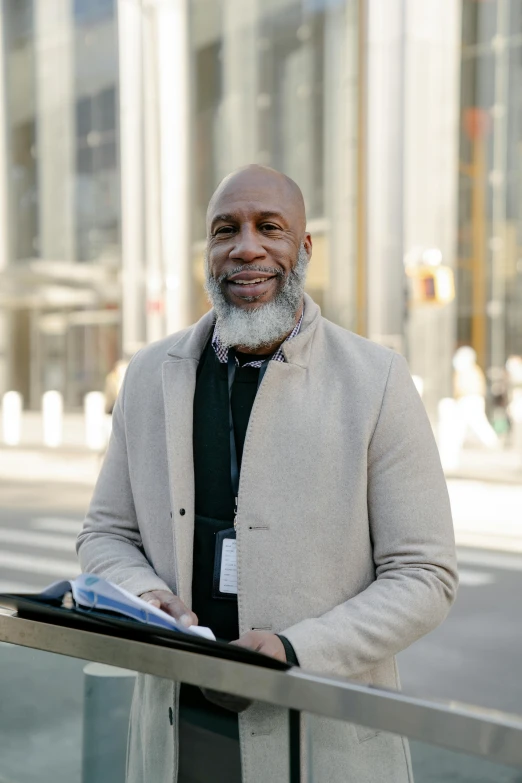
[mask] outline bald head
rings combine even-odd
[[[296,182],[286,175],[271,168],[252,163],[235,171],[225,177],[218,186],[210,200],[207,212],[207,234],[209,234],[214,216],[228,210],[221,209],[237,203],[263,204],[268,210],[284,211],[285,216],[299,234],[303,235],[306,229],[306,216],[304,200],[300,189]]]
[[[299,187],[288,177],[268,167],[250,165],[231,174],[220,183],[209,204],[207,217],[206,288],[218,318],[221,338],[226,344],[269,351],[292,330],[302,309],[306,272],[312,249],[311,235],[306,231],[306,218],[303,198]]]

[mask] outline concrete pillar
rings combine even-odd
[[[461,29],[460,4],[450,0],[406,0],[405,37],[404,174],[404,253],[417,247],[438,248],[442,254],[442,263],[454,267],[456,263],[459,119],[460,49]],[[439,400],[452,395],[452,356],[455,348],[456,320],[455,304],[440,307],[422,306],[410,310],[407,331],[407,351],[412,373],[421,376],[424,382],[424,402],[431,417],[435,419]]]
[[[39,254],[41,258],[69,261],[75,260],[75,149],[74,36],[73,4],[68,0],[40,0],[34,3],[35,45],[36,119],[38,175],[39,235]]]
[[[258,82],[257,21],[258,15],[257,0],[227,0],[223,5],[223,93],[225,97],[221,109],[222,119],[220,126],[219,148],[222,152],[219,179],[237,167],[258,161],[258,100],[259,86]]]
[[[10,258],[10,232],[8,188],[8,177],[9,165],[7,143],[7,132],[9,115],[7,110],[6,91],[6,62],[5,39],[5,17],[4,0],[0,0],[0,115],[3,119],[0,123],[0,278],[7,268]],[[8,390],[7,368],[8,364],[8,314],[0,307],[0,396]]]
[[[356,3],[345,5],[334,5],[326,12],[325,29],[325,79],[324,136],[326,140],[324,168],[325,176],[325,212],[328,228],[329,266],[329,279],[325,297],[325,315],[346,328],[356,329],[355,317],[357,313],[355,239],[357,232],[356,218],[357,144],[358,39],[358,24]]]
[[[371,339],[403,351],[404,305],[403,231],[404,147],[404,0],[368,0],[367,113],[367,181],[368,335]]]
[[[140,0],[118,0],[119,103],[121,203],[122,300],[122,343],[124,356],[131,357],[145,342],[144,240],[143,167],[142,76],[142,9]]]
[[[159,22],[157,10],[152,6],[142,15],[143,37],[143,92],[144,176],[145,196],[143,205],[145,220],[145,285],[146,307],[146,338],[149,343],[162,338],[165,334],[165,276],[163,267],[161,186],[162,180],[161,147],[160,133],[161,123],[161,109],[159,90],[159,76],[162,65],[158,50]]]
[[[6,91],[6,82],[5,17],[4,0],[0,0],[0,111],[2,119],[0,123],[0,274],[5,270],[9,262],[9,206],[8,185],[9,165],[7,141],[7,135],[9,116],[7,108]]]
[[[508,44],[510,33],[511,0],[498,0],[496,12],[496,34],[493,41],[494,61],[494,105],[492,109],[493,121],[493,171],[490,177],[492,188],[492,227],[493,235],[490,240],[491,252],[491,300],[488,308],[491,321],[491,367],[503,368],[506,360],[506,329],[507,259],[509,252],[508,244],[507,193],[508,167],[510,167],[508,138],[509,104],[509,89],[519,89],[510,83],[510,50]]]
[[[439,248],[444,265],[454,266],[456,253],[459,116],[460,4],[450,0],[369,0],[368,29],[368,220],[368,281],[369,337],[407,354],[412,373],[423,378],[424,401],[431,417],[435,420],[438,400],[451,394],[451,359],[454,348],[456,321],[454,305],[406,308],[404,257],[416,248]]]
[[[156,30],[158,73],[158,115],[160,175],[161,242],[165,288],[165,327],[168,334],[188,326],[191,320],[190,187],[190,164],[189,121],[190,113],[188,0],[156,0]]]
[[[129,717],[136,676],[135,672],[97,663],[90,663],[85,666],[82,758],[82,783],[125,783],[126,769],[126,757]]]

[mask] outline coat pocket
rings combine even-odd
[[[357,724],[353,724],[358,741],[361,743],[365,742],[381,734],[381,730],[364,726]],[[360,679],[360,683],[371,686],[373,685],[373,677],[371,672],[366,672]]]
[[[353,724],[359,743],[365,742],[381,734],[381,730],[360,725]]]

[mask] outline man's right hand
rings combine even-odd
[[[188,609],[178,596],[169,591],[163,590],[157,590],[144,593],[140,597],[144,600],[161,609],[171,615],[179,622],[187,627],[198,624],[198,619],[196,615]],[[252,702],[246,699],[228,694],[202,688],[201,690],[209,701],[236,713],[244,711]]]
[[[179,623],[186,627],[198,624],[198,619],[196,615],[186,607],[179,597],[167,590],[155,590],[144,593],[140,597],[144,600],[175,618]]]

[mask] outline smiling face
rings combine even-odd
[[[292,331],[302,311],[306,272],[311,252],[311,237],[306,231],[306,220],[302,193],[293,181],[274,170],[259,166],[249,166],[227,177],[218,188],[209,205],[207,216],[206,290],[215,312],[217,329],[222,343],[248,353],[271,354]]]
[[[260,166],[250,166],[226,178],[212,198],[207,212],[207,274],[219,287],[225,299],[233,306],[249,311],[274,302],[287,283],[290,275],[296,266],[301,247],[308,258],[311,254],[311,237],[305,230],[306,220],[302,195],[297,185],[280,173]]]

